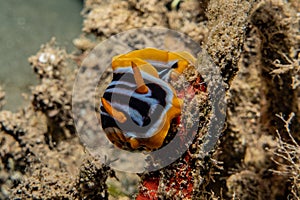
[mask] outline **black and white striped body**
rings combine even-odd
[[[108,86],[104,93],[100,107],[102,128],[106,133],[109,140],[122,149],[134,150],[138,149],[153,150],[161,147],[168,132],[172,119],[180,115],[181,111],[182,100],[178,98],[175,91],[168,82],[173,72],[176,74],[180,74],[193,58],[190,54],[183,52],[174,53],[156,49],[149,48],[138,50],[114,57],[112,64],[113,72],[113,77],[112,81]],[[143,89],[138,89],[141,85]]]

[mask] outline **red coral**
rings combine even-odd
[[[157,200],[158,198],[158,194],[159,179],[161,178],[157,177],[148,177],[143,181],[142,186],[142,188],[139,194],[136,199],[137,200],[149,200],[149,199],[153,200]]]
[[[164,185],[164,192],[167,193],[169,192],[178,197],[178,196],[182,199],[191,199],[192,197],[194,183],[194,179],[192,175],[192,169],[193,160],[190,151],[187,151],[180,160],[180,164],[176,164],[171,166],[165,167],[171,170],[171,175],[168,179]],[[142,178],[141,188],[137,197],[136,200],[154,200],[159,199],[159,192],[160,182],[163,178],[166,179],[166,177],[162,177],[162,174],[158,172],[152,172],[154,173],[144,174]],[[194,96],[200,92],[206,92],[207,88],[205,83],[201,77],[197,76],[195,80],[191,82],[188,88],[177,91],[178,98],[185,98],[189,101],[194,98]],[[181,134],[185,138],[188,134],[184,127],[181,127],[177,134]],[[177,122],[180,123],[180,118],[178,118]],[[182,141],[185,142],[184,138]],[[195,133],[191,133],[194,135]]]

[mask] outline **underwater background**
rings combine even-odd
[[[37,80],[28,61],[28,57],[36,53],[42,44],[48,41],[54,36],[58,43],[66,47],[68,52],[70,52],[75,49],[71,41],[80,34],[81,30],[82,18],[80,14],[82,7],[82,1],[78,0],[53,0],[49,1],[45,0],[11,0],[0,2],[0,20],[1,24],[0,29],[0,68],[0,84],[6,92],[6,103],[4,109],[15,111],[19,108],[26,104],[26,100],[22,97],[21,93],[29,93],[30,86],[35,85]]]

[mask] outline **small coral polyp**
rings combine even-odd
[[[166,138],[173,137],[168,134],[177,134],[173,131],[170,131],[171,124],[181,120],[173,120],[180,117],[183,100],[178,97],[175,90],[168,82],[174,80],[187,68],[195,65],[195,58],[187,52],[172,52],[150,48],[145,48],[116,56],[112,59],[113,79],[106,89],[101,99],[100,110],[102,127],[108,138],[114,145],[122,149],[132,151],[151,151],[156,150],[164,146]]]

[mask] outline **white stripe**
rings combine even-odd
[[[126,96],[128,97],[128,104],[130,98],[133,97],[145,102],[146,103],[150,105],[152,104],[156,104],[159,102],[155,99],[151,98],[152,92],[150,89],[147,94],[140,94],[133,91],[132,90],[115,88],[111,88],[109,89],[108,89],[104,92],[108,92],[112,93],[112,101],[117,100],[119,99],[115,98],[117,99],[114,99],[114,93]],[[113,101],[112,103],[114,103]]]
[[[131,82],[119,80],[117,81],[113,81],[107,86],[110,87],[108,86],[119,85],[125,85],[133,88],[136,87],[136,84]]]
[[[156,78],[149,74],[145,72],[141,71],[142,76],[144,79],[157,84],[161,86],[164,91],[166,91],[166,94],[165,99],[167,103],[167,104],[160,116],[155,122],[154,124],[150,123],[152,125],[151,126],[147,131],[143,137],[147,138],[151,137],[157,133],[159,127],[161,127],[161,123],[165,123],[163,119],[167,112],[171,107],[171,105],[173,98],[173,92],[169,85],[163,80]],[[151,91],[149,89],[149,94],[139,94],[127,89],[118,89],[118,91],[114,90],[116,88],[114,88],[106,90],[106,92],[112,92],[112,96],[114,92],[116,92],[123,95],[128,96],[132,95],[133,96],[144,101],[150,105],[154,105],[158,103],[156,99],[155,101],[151,98],[147,98],[148,95],[151,95]],[[121,104],[114,101],[113,103],[112,101],[112,106],[127,113],[129,113],[129,106],[127,105]],[[115,73],[129,73],[133,74],[131,66],[130,67],[126,67],[118,68],[113,72]],[[135,134],[137,133],[128,132],[124,134],[128,137],[139,137]],[[150,60],[147,61],[153,63],[153,65],[158,65],[162,64],[162,62]],[[171,67],[173,64],[177,62],[177,60],[175,60],[167,62],[167,66]],[[134,113],[135,119],[139,118],[138,115],[140,115],[139,112],[136,116]],[[116,85],[120,83],[121,83],[121,81],[117,83],[113,83]],[[150,108],[151,112],[153,112],[153,108]],[[124,81],[124,83],[128,84],[128,83]],[[137,122],[142,124],[142,120],[141,122]],[[126,102],[124,103],[128,103],[130,102]],[[147,125],[145,128],[148,127]]]

